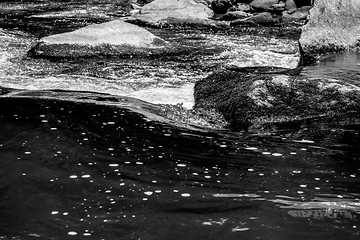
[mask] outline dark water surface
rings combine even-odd
[[[8,30],[0,30],[0,86],[28,89],[60,88],[67,91],[30,92],[22,96],[3,93],[0,97],[0,239],[99,239],[114,240],[121,239],[166,240],[186,239],[297,240],[309,239],[324,240],[360,240],[360,122],[355,119],[337,119],[332,122],[294,126],[292,131],[280,132],[267,136],[261,136],[199,128],[164,119],[158,114],[159,106],[131,99],[68,91],[81,89],[122,95],[117,84],[123,79],[138,79],[139,83],[135,83],[128,88],[135,88],[158,74],[160,65],[164,70],[157,77],[167,84],[187,79],[190,83],[204,76],[222,55],[212,57],[220,47],[209,48],[195,59],[174,58],[157,62],[132,59],[125,60],[120,64],[110,59],[78,64],[31,59],[25,56],[34,38],[74,28],[94,22],[100,22],[125,13],[124,7],[109,1],[93,1],[89,6],[80,1],[65,1],[60,4],[53,1],[0,2],[1,27]],[[359,80],[360,55],[350,54],[331,56],[317,65],[304,68],[301,74],[315,79],[324,77],[355,82]],[[192,44],[200,41],[227,42],[235,36],[186,34],[168,37],[188,36],[185,42]],[[64,11],[78,9],[77,16],[84,8],[92,10],[83,18],[71,18],[69,11],[63,16]],[[238,41],[259,41],[255,35]],[[49,18],[48,13],[58,17]]]
[[[0,122],[2,127],[0,131],[0,233],[4,238],[27,239],[31,237],[45,239],[76,239],[88,237],[95,239],[321,239],[359,239],[360,186],[358,177],[360,173],[359,152],[353,153],[319,146],[313,142],[300,139],[296,141],[283,138],[246,136],[229,132],[207,132],[190,130],[172,125],[150,120],[146,116],[123,108],[66,101],[2,98],[0,102],[1,107]]]

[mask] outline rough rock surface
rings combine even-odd
[[[71,32],[53,35],[42,38],[32,51],[36,56],[51,57],[79,57],[101,55],[121,55],[142,54],[146,54],[152,51],[160,51],[165,48],[167,42],[156,36],[144,29],[135,25],[119,20],[109,22],[91,25]]]
[[[276,4],[280,1],[278,0],[253,0],[250,4],[252,8],[256,9],[257,10],[261,10],[265,11],[270,8],[273,4]]]
[[[316,0],[314,6],[310,11],[309,21],[303,28],[303,32],[301,36],[300,41],[304,63],[310,63],[317,60],[316,59],[321,55],[331,52],[338,52],[344,50],[359,48],[360,32],[360,1],[356,0]]]
[[[179,24],[184,23],[184,24],[191,23],[205,24],[210,22],[212,22],[208,19],[214,15],[212,10],[204,4],[198,2],[194,0],[156,0],[142,7],[140,14],[134,15],[135,19],[139,22],[150,25],[160,26],[177,23]]]
[[[349,114],[357,111],[360,103],[360,87],[352,84],[339,81],[332,79],[315,79],[304,78],[298,75],[295,70],[275,72],[270,73],[274,69],[257,69],[265,73],[226,71],[218,72],[196,83],[195,88],[195,103],[197,107],[215,109],[222,113],[233,129],[259,129],[262,125],[284,122],[304,121],[310,119],[326,117],[335,117],[340,115]]]
[[[297,7],[294,1],[292,0],[287,0],[285,4],[286,4],[285,7],[287,10],[293,9],[297,8]]]

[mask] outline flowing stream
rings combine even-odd
[[[198,127],[168,119],[161,115],[157,103],[174,104],[181,103],[190,109],[193,103],[191,90],[195,81],[204,77],[224,64],[241,59],[248,46],[265,41],[269,49],[280,42],[294,41],[290,38],[265,38],[260,35],[193,32],[184,30],[153,30],[165,38],[178,39],[189,53],[160,59],[125,59],[109,58],[72,61],[52,61],[27,57],[26,53],[38,37],[121,16],[122,12],[110,1],[95,1],[89,6],[72,0],[61,6],[50,1],[0,3],[2,23],[0,33],[0,86],[15,89],[13,94],[0,94],[0,239],[126,239],[160,240],[165,239],[229,239],[301,240],[306,239],[329,240],[354,240],[360,238],[360,136],[360,123],[356,119],[332,122],[334,129],[325,137],[303,129],[312,129],[313,125],[302,126],[303,133],[275,133],[267,136]],[[357,81],[360,75],[360,55],[355,53],[330,56],[317,65],[305,67],[300,74],[314,79],[324,77],[340,80]],[[86,18],[71,18],[72,10],[77,9],[76,16],[84,12],[86,7]]]

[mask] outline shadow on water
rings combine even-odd
[[[0,99],[1,112],[0,118],[0,234],[3,238],[25,239],[36,237],[44,239],[70,239],[82,236],[97,239],[243,239],[302,239],[306,238],[327,239],[357,239],[359,235],[359,155],[343,150],[328,148],[309,140],[278,137],[261,137],[223,131],[193,130],[175,124],[156,115],[156,106],[129,99],[91,97],[91,93],[43,92],[4,94]]]

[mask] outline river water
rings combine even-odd
[[[0,239],[191,239],[246,239],[286,240],[290,239],[351,240],[360,238],[360,203],[359,122],[355,119],[347,119],[325,124],[323,133],[316,124],[304,125],[291,131],[260,135],[202,128],[167,119],[160,115],[158,105],[123,96],[138,97],[127,93],[137,93],[140,98],[146,100],[136,91],[136,87],[152,93],[147,86],[170,90],[177,84],[188,90],[197,79],[205,76],[223,61],[223,50],[229,39],[236,39],[233,35],[176,32],[169,35],[183,40],[191,50],[195,42],[203,42],[201,54],[186,55],[160,61],[132,59],[104,59],[79,62],[50,61],[26,57],[26,53],[37,37],[91,22],[109,19],[121,13],[107,10],[115,8],[113,4],[91,5],[96,17],[87,17],[80,21],[65,17],[58,28],[51,25],[49,18],[36,18],[35,27],[28,26],[31,21],[19,21],[25,16],[55,11],[54,3],[41,2],[1,3],[2,15],[0,70],[0,86],[20,89],[0,96]],[[330,56],[319,64],[305,67],[300,74],[314,78],[325,77],[355,81],[359,78],[360,55],[348,54]],[[247,42],[259,40],[257,36],[243,36],[233,41]],[[186,105],[191,108],[191,98],[182,95]],[[67,2],[72,6],[65,9],[83,6],[77,2]],[[121,79],[133,79],[124,85],[119,84]],[[233,61],[232,55],[227,53],[227,60]],[[94,92],[110,93],[114,96],[99,94]],[[177,96],[173,102],[178,103],[181,97]]]

